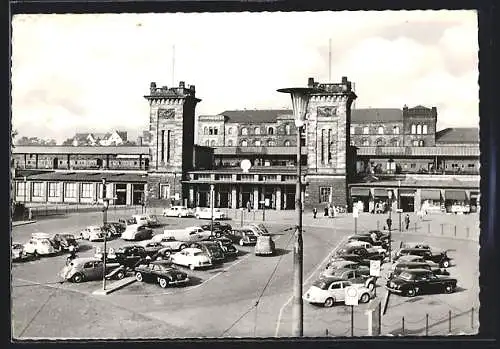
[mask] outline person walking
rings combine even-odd
[[[247,201],[247,206],[246,204],[248,212],[251,212],[251,206],[250,201]]]
[[[386,221],[388,230],[391,230],[392,224],[392,220],[389,216]]]
[[[406,230],[410,229],[409,228],[410,223],[410,219],[409,214],[406,214],[405,219],[404,218]]]
[[[329,211],[328,206],[325,206],[324,211],[324,216],[327,217],[329,212],[327,211]]]
[[[317,214],[317,210],[315,206],[313,209],[313,218],[316,219]]]

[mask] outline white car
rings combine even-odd
[[[197,207],[194,213],[195,218],[200,219],[212,219],[212,210],[211,208],[201,207]],[[226,214],[219,209],[214,207],[213,212],[213,219],[216,220],[223,220],[227,219],[227,218]]]
[[[186,227],[185,230],[189,232],[190,237],[189,241],[198,240],[202,240],[207,237],[211,236],[212,234],[210,230],[206,230],[201,227],[197,226],[189,226],[191,227]]]
[[[11,257],[12,261],[22,260],[22,259],[26,258],[27,255],[24,249],[24,247],[21,243],[13,242],[11,248]]]
[[[383,253],[384,255],[388,251],[380,246],[374,246],[368,242],[354,240],[347,243],[346,246],[351,246],[362,247],[366,249],[367,251],[371,253],[372,252]]]
[[[171,263],[175,264],[189,267],[192,271],[196,268],[205,267],[210,267],[212,264],[209,257],[201,249],[195,248],[187,248],[176,253],[171,256]]]
[[[56,253],[56,251],[53,245],[50,240],[50,235],[42,233],[34,233],[29,241],[25,244],[23,246],[25,253],[35,255],[50,255]]]
[[[373,291],[370,291],[368,288],[361,284],[353,284],[345,279],[331,278],[316,280],[305,294],[304,293],[303,299],[312,304],[321,304],[325,307],[331,307],[337,303],[345,301],[345,288],[352,286],[356,288],[358,293],[358,299],[360,303],[365,303],[369,302],[373,295]]]
[[[135,224],[139,225],[140,226],[148,226],[149,224],[149,217],[146,215],[134,215],[133,214],[132,219],[135,220]]]
[[[186,217],[190,217],[194,216],[194,212],[190,209],[185,206],[172,206],[172,207],[164,209],[163,212],[163,216],[172,217],[180,217],[178,218]]]
[[[94,241],[103,241],[106,233],[98,226],[89,226],[81,231],[80,234],[80,238],[85,240]]]
[[[124,240],[132,241],[141,240],[148,240],[152,238],[153,236],[153,230],[150,228],[144,225],[128,225],[125,230],[120,237]]]

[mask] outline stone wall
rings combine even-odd
[[[320,187],[330,187],[332,195],[332,205],[347,205],[347,182],[345,176],[307,176],[306,178],[308,184],[306,188],[305,205],[306,208],[310,208],[314,207],[318,208],[327,204],[327,202],[320,202]]]

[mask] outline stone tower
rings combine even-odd
[[[157,87],[155,82],[151,82],[149,95],[144,96],[148,101],[150,106],[149,129],[151,140],[149,148],[150,156],[146,201],[148,205],[167,205],[174,200],[179,204],[183,203],[184,199],[188,198],[187,188],[182,186],[183,174],[192,168],[193,160],[195,110],[197,103],[202,101],[195,96],[195,85],[185,88],[185,84],[182,80],[177,87],[168,88],[167,86]]]
[[[309,207],[330,203],[334,205],[347,205],[347,185],[354,163],[354,150],[350,145],[350,124],[351,104],[357,97],[353,91],[347,77],[343,77],[341,83],[330,83],[326,84],[314,82],[314,78],[309,78],[308,87],[315,88],[320,91],[310,96],[307,114],[308,122],[306,128],[307,170],[306,180],[307,186],[305,198],[305,206]]]

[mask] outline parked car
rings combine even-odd
[[[365,269],[358,269],[354,270],[349,268],[344,268],[338,269],[332,272],[331,276],[335,278],[341,279],[348,280],[353,284],[362,284],[366,286],[369,290],[373,290],[375,286],[376,280],[378,278],[370,276],[370,272],[369,268]]]
[[[365,233],[361,233],[361,234],[365,234],[370,236],[373,234],[375,234],[376,235],[378,240],[385,241],[387,244],[389,241],[390,234],[389,233],[378,230],[369,230],[369,231]]]
[[[234,246],[232,240],[226,237],[217,237],[213,235],[206,238],[206,241],[213,241],[219,244],[223,251],[225,256],[227,257],[229,256],[233,257],[237,255],[239,251]]]
[[[189,242],[176,240],[177,239],[173,236],[169,236],[164,234],[160,234],[153,236],[152,241],[160,243],[164,248],[168,248],[171,251],[178,251],[183,249],[184,248],[188,247]]]
[[[185,284],[189,282],[189,278],[186,273],[175,268],[170,262],[164,261],[150,261],[152,262],[141,261],[135,269],[135,276],[138,282],[158,282],[161,288],[167,288],[165,287],[181,284]]]
[[[394,268],[397,263],[418,262],[428,262],[422,256],[410,255],[401,255],[396,258],[392,259],[394,260],[393,266]]]
[[[171,259],[172,263],[189,267],[193,271],[195,268],[208,267],[212,266],[210,259],[203,251],[197,248],[186,248],[179,252],[175,253],[171,255]]]
[[[391,292],[410,297],[414,297],[418,294],[433,293],[451,293],[456,290],[457,280],[453,278],[436,276],[432,271],[423,269],[416,269],[412,270],[406,270],[402,272],[397,276],[388,280],[385,287]]]
[[[225,256],[222,247],[218,243],[211,241],[201,241],[199,242],[194,242],[190,243],[189,248],[197,248],[201,250],[210,258],[210,262],[214,265],[215,264],[224,263]]]
[[[13,242],[11,248],[11,257],[12,261],[20,261],[27,258],[29,256],[28,255],[25,251],[23,246],[21,243]]]
[[[203,207],[197,207],[194,212],[194,214],[195,218],[200,219],[212,219],[212,210],[211,208]],[[216,220],[222,220],[227,219],[227,215],[218,208],[214,208],[213,211],[213,219]]]
[[[113,277],[117,279],[122,279],[125,275],[125,269],[117,263],[106,263],[106,268],[104,271],[104,264],[102,260],[94,257],[87,257],[83,258],[77,258],[72,260],[64,267],[60,273],[60,275],[63,279],[77,283],[89,280],[99,280],[103,278],[103,272],[109,277]]]
[[[138,243],[138,245],[144,247],[146,252],[146,256],[150,256],[150,257],[156,254],[159,250],[164,248],[164,246],[159,242],[158,242],[151,240],[146,240]]]
[[[136,215],[132,215],[131,220],[132,220],[136,223],[133,223],[140,226],[149,226],[149,220],[147,215],[143,214],[138,214]]]
[[[451,275],[448,271],[438,268],[434,268],[426,262],[407,262],[403,263],[395,263],[391,269],[387,277],[389,278],[397,276],[402,272],[406,270],[421,269],[432,271],[436,275]]]
[[[233,228],[230,232],[225,234],[225,236],[232,240],[235,243],[237,243],[241,246],[248,245],[252,245],[256,244],[257,241],[257,237],[252,230],[244,228]]]
[[[150,228],[144,225],[129,225],[126,229],[122,234],[121,236],[123,240],[129,241],[148,240],[152,238],[153,236],[153,230]]]
[[[151,255],[151,260],[162,260],[171,261],[172,250],[164,247],[165,248],[160,249],[157,253],[152,256]]]
[[[80,234],[81,239],[85,240],[94,241],[103,241],[104,239],[104,235],[108,233],[104,232],[102,228],[98,226],[88,226],[81,231]]]
[[[135,219],[131,218],[125,219],[122,218],[117,221],[122,225],[123,229],[124,231],[128,225],[133,225],[137,224]]]
[[[426,249],[430,250],[431,248],[431,247],[428,243],[422,242],[406,242],[402,241],[400,244],[400,248],[420,249]]]
[[[147,215],[148,226],[151,227],[157,227],[161,226],[161,223],[158,217],[159,216],[153,215]]]
[[[353,261],[344,260],[340,260],[338,261],[332,262],[327,264],[327,266],[324,271],[320,274],[320,278],[330,277],[334,275],[337,270],[342,269],[348,269],[357,270],[364,274],[369,274],[369,267],[358,263]]]
[[[361,247],[367,250],[368,254],[381,254],[385,256],[387,254],[387,250],[381,246],[375,246],[373,245],[369,242],[357,240],[350,240],[352,241],[348,241],[348,243],[344,246]]]
[[[331,307],[337,303],[345,301],[345,288],[353,286],[357,289],[360,304],[369,302],[373,294],[371,290],[364,286],[359,284],[354,284],[348,280],[333,277],[331,278],[321,279],[314,282],[313,284],[303,296],[304,300],[312,304],[321,304],[325,307]]]
[[[49,234],[41,233],[33,233],[31,239],[27,243],[23,245],[24,251],[28,254],[35,255],[33,256],[42,255],[51,255],[57,252],[52,243]]]
[[[75,251],[79,251],[79,245],[76,240],[76,238],[73,234],[63,233],[62,234],[56,233],[52,238],[53,243],[56,250],[68,251],[71,245]]]
[[[361,246],[351,245],[346,245],[337,251],[337,256],[349,260],[355,261],[361,264],[365,265],[369,265],[369,260],[378,260],[383,261],[385,257],[385,253],[381,251],[375,250],[368,251],[365,247]]]
[[[212,225],[212,223],[201,225],[201,228],[206,231],[211,231],[213,226],[213,234],[218,237],[223,235],[228,232],[232,231],[232,227],[230,224],[218,221],[214,221]]]
[[[251,223],[248,225],[256,228],[260,231],[259,235],[270,235],[270,233],[266,227],[261,223]]]
[[[196,235],[198,240],[200,241],[209,236],[213,235],[211,231],[210,230],[206,230],[201,227],[197,226],[189,226],[191,227],[186,227],[185,230],[188,231],[190,236]],[[196,240],[192,238],[191,238],[190,240]]]
[[[163,212],[163,216],[172,217],[180,217],[178,218],[187,217],[192,217],[194,216],[194,212],[190,209],[185,206],[172,206],[172,207],[164,209]]]
[[[257,241],[255,247],[255,255],[259,256],[262,255],[271,255],[275,254],[276,250],[275,248],[275,244],[271,236],[267,235],[262,235],[257,237]]]
[[[444,268],[448,268],[452,259],[447,255],[447,251],[440,251],[436,252],[432,250],[428,249],[412,248],[403,248],[398,251],[395,256],[394,260],[398,260],[402,255],[411,255],[420,256],[426,260],[439,264],[439,266]]]
[[[128,246],[123,246],[117,249],[109,249],[107,257],[110,261],[116,262],[128,268],[133,269],[138,262],[146,258],[148,254],[147,254],[146,250],[143,246],[137,245],[126,245]]]
[[[101,228],[104,230],[108,232],[109,232],[108,237],[119,237],[125,231],[126,225],[122,223],[118,222],[108,222]]]
[[[349,237],[347,241],[350,242],[356,241],[360,241],[371,244],[374,247],[379,247],[385,250],[387,250],[388,246],[388,243],[383,240],[373,240],[371,236],[366,234],[357,234],[359,235],[355,235],[349,236]]]

